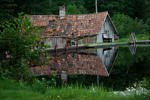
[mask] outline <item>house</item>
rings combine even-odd
[[[51,48],[56,48],[54,47],[63,48],[69,46],[81,44],[93,43],[102,42],[114,42],[114,38],[117,33],[117,31],[107,11],[103,12],[96,13],[92,14],[72,15],[66,15],[65,12],[65,7],[63,6],[60,7],[59,15],[31,15],[29,16],[30,20],[34,26],[37,26],[42,28],[44,30],[41,32],[41,36],[45,38],[45,39],[44,43],[51,46]]]
[[[57,73],[55,74],[60,75],[65,72],[68,75],[96,75],[108,77],[110,74],[112,68],[115,61],[115,60],[117,53],[117,48],[113,47],[114,48],[108,48],[102,49],[104,48],[93,49],[89,49],[81,50],[77,52],[59,52],[57,55],[50,53],[50,58],[51,58],[48,64],[48,66],[40,66],[32,67],[31,70],[32,70],[34,75],[39,76],[46,75],[50,75],[53,73]]]

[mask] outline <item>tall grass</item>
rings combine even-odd
[[[146,98],[144,96],[140,95],[122,96],[124,95],[114,95],[112,92],[112,90],[108,90],[104,88],[103,87],[99,88],[93,86],[89,88],[85,88],[81,86],[67,86],[60,88],[47,88],[46,92],[44,93],[39,92],[41,91],[33,91],[32,87],[23,85],[20,85],[20,83],[16,83],[15,81],[7,80],[0,80],[0,100],[146,100]],[[148,98],[147,100],[149,100]]]

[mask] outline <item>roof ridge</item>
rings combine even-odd
[[[81,15],[91,15],[104,13],[108,13],[108,11],[104,11],[102,12],[94,13],[82,14],[77,14],[65,15],[68,16],[75,16],[78,15],[76,16]],[[47,14],[43,15],[28,15],[31,16],[60,16],[58,15],[52,15],[54,14],[50,15]]]

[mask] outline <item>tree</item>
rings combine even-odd
[[[136,18],[134,19],[126,15],[122,14],[117,14],[113,16],[113,21],[118,31],[120,37],[128,37],[130,33],[134,32],[139,35],[143,34],[147,34],[149,32],[147,31],[148,29],[147,23],[146,25],[143,21],[144,20],[140,20]]]
[[[32,26],[32,25],[27,17],[28,16],[24,16],[20,15],[19,18],[14,18],[13,21],[6,21],[0,24],[0,28],[2,28],[2,31],[0,31],[0,51],[0,73],[2,76],[5,72],[9,72],[7,75],[16,79],[16,80],[23,79],[28,79],[29,71],[27,66],[27,62],[30,60],[33,55],[35,51],[36,50],[32,47],[36,45],[37,45],[37,41],[40,39],[38,33],[41,31],[37,30],[37,28]],[[2,57],[4,58],[1,58]]]
[[[147,5],[143,8],[145,8],[144,18],[146,19],[150,18],[150,12],[149,14],[150,10],[150,1],[148,0],[146,0],[145,4]]]
[[[13,18],[15,16],[16,16],[17,13],[15,12],[16,10],[17,4],[13,1],[15,0],[0,0],[0,5],[1,3],[0,8],[0,23],[4,20],[9,20]]]
[[[149,39],[150,39],[150,19],[149,17],[146,21],[146,23],[148,26]]]
[[[67,15],[68,14],[81,14],[81,13],[77,7],[75,6],[77,5],[68,5],[66,8]]]

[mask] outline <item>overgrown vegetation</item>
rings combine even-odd
[[[29,68],[27,64],[38,59],[39,60],[40,53],[42,53],[43,52],[39,50],[42,50],[40,45],[38,41],[40,41],[40,30],[35,27],[33,27],[26,15],[24,17],[21,13],[18,18],[13,18],[13,20],[11,21],[4,21],[0,26],[1,29],[0,34],[0,73],[1,77],[12,78],[16,79],[17,80],[27,80],[31,78],[32,76],[30,72]]]
[[[17,13],[22,12],[26,14],[58,14],[59,6],[65,5],[66,9],[66,14],[80,14],[95,13],[95,0],[31,0],[1,0],[0,13],[0,99],[5,100],[39,100],[43,99],[52,100],[68,100],[72,99],[83,100],[87,99],[88,100],[98,99],[109,100],[147,100],[149,96],[144,94],[138,95],[134,94],[130,96],[116,95],[113,94],[113,90],[109,91],[101,87],[102,88],[91,87],[87,88],[82,86],[64,86],[61,88],[56,88],[56,75],[51,79],[47,80],[43,78],[39,79],[33,77],[30,70],[29,71],[29,66],[43,65],[46,64],[46,60],[49,59],[46,55],[45,50],[46,46],[42,46],[40,36],[40,30],[32,25],[26,15],[24,17],[21,13],[18,17]],[[135,32],[137,40],[141,40],[150,39],[150,1],[148,0],[98,0],[98,11],[109,11],[113,21],[118,31],[118,35],[120,36],[120,40],[116,42],[123,42],[127,41],[130,33]],[[147,59],[149,55],[146,50],[137,57],[134,57],[130,55],[127,55],[126,50],[123,48],[118,58],[120,61],[117,60],[116,67],[113,71],[111,76],[107,79],[101,78],[108,89],[111,83],[111,88],[115,88],[117,90],[122,90],[128,86],[132,86],[135,81],[139,82],[137,86],[149,89],[150,84],[148,67],[149,59]],[[92,80],[96,80],[92,77],[88,78],[83,76],[79,77],[73,76],[72,81],[76,82],[78,78],[82,85],[83,80],[88,85],[91,85]],[[145,77],[142,75],[146,76],[143,81],[138,81]],[[131,64],[135,64],[136,68]],[[90,45],[89,43],[84,45]],[[40,58],[44,56],[46,58]],[[141,66],[145,66],[141,69]],[[134,69],[132,71],[128,69]],[[142,50],[138,52],[143,52]],[[128,60],[124,59],[128,58]],[[124,74],[122,75],[122,71]]]
[[[150,96],[142,94],[138,95],[137,94],[124,96],[124,95],[115,94],[111,91],[113,90],[107,90],[104,88],[103,87],[99,88],[93,86],[89,88],[86,88],[78,86],[70,86],[59,88],[55,88],[47,87],[47,88],[44,94],[43,92],[44,91],[40,89],[41,87],[42,86],[38,87],[40,86],[36,84],[33,84],[32,88],[31,86],[28,86],[20,81],[19,83],[14,82],[16,81],[10,80],[0,80],[0,99],[5,100],[25,100],[61,100],[97,100],[101,99],[104,100],[148,100],[148,97]],[[40,84],[43,86],[45,85],[41,83],[40,82],[40,81],[37,83]],[[35,90],[34,87],[40,88]]]

